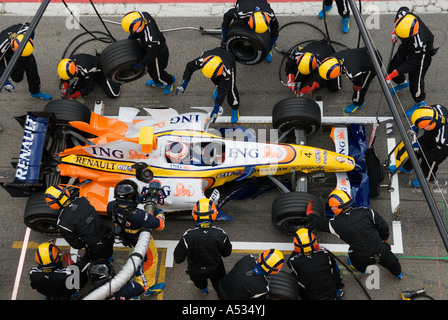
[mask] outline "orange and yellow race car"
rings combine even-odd
[[[355,160],[348,155],[301,144],[299,140],[295,144],[279,142],[292,133],[303,137],[313,133],[320,128],[321,111],[315,102],[306,98],[294,98],[281,101],[274,108],[272,122],[279,135],[275,142],[257,142],[249,132],[244,130],[226,130],[226,134],[210,127],[209,108],[196,108],[193,112],[182,114],[173,109],[143,109],[121,107],[117,117],[107,117],[78,102],[69,100],[57,100],[49,102],[42,112],[31,112],[18,119],[25,128],[19,157],[15,162],[16,169],[14,181],[1,184],[14,197],[28,197],[24,219],[26,226],[45,233],[57,233],[56,221],[58,214],[47,206],[44,199],[44,192],[50,185],[63,184],[68,185],[72,195],[86,197],[101,215],[105,215],[107,203],[113,200],[113,188],[120,180],[133,179],[143,190],[151,180],[158,181],[163,195],[159,205],[166,213],[184,211],[190,211],[198,200],[213,193],[213,198],[218,202],[219,188],[227,184],[262,177],[274,177],[300,173],[327,172],[344,173],[355,169]],[[272,222],[281,230],[295,230],[304,218],[305,207],[311,195],[304,192],[292,192],[297,198],[288,209],[282,208]],[[147,116],[138,116],[141,111],[147,112]],[[237,132],[241,132],[243,137],[237,137]]]

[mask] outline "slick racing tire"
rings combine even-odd
[[[321,217],[324,217],[325,210],[324,205],[320,198],[312,194],[304,192],[293,192],[283,193],[273,201],[271,212],[271,219],[275,228],[281,232],[288,235],[294,235],[297,230],[301,228],[307,228],[309,225],[309,219],[306,214],[306,210],[310,198],[313,202],[313,209],[314,213]]]
[[[259,34],[253,31],[248,25],[246,21],[241,19],[242,20],[235,20],[231,25],[226,35],[225,44],[226,49],[234,55],[236,61],[242,64],[250,65],[254,65],[263,62],[270,50],[271,42],[271,36],[269,31]]]
[[[33,230],[46,234],[52,235],[59,234],[59,230],[57,226],[57,219],[58,221],[59,212],[50,208],[47,204],[45,200],[45,195],[43,191],[31,194],[27,201],[24,216],[24,222],[26,226]]]
[[[319,105],[314,101],[308,98],[302,97],[297,98],[293,97],[291,98],[287,98],[276,103],[272,112],[272,121],[274,129],[278,129],[279,136],[292,128],[303,129],[306,135],[312,135],[320,129],[321,125],[321,111]]]
[[[299,296],[299,288],[296,276],[294,274],[283,271],[278,272],[280,273],[268,275],[266,276],[269,282],[269,299],[274,300],[298,300]]]
[[[118,41],[110,45],[104,49],[100,56],[100,63],[106,77],[112,82],[121,83],[132,82],[142,77],[146,72],[144,67],[137,69],[131,67],[139,62],[145,54],[143,48],[138,40],[128,39]]]
[[[90,122],[91,111],[88,107],[78,101],[72,100],[59,99],[51,101],[44,107],[44,112],[49,112],[53,113],[57,120],[65,122],[74,121],[82,121],[88,123]]]

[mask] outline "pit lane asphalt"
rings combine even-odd
[[[416,175],[399,175],[400,191],[400,211],[392,216],[390,193],[382,187],[380,197],[371,200],[371,206],[379,212],[392,227],[392,221],[400,221],[403,250],[398,256],[403,268],[403,280],[397,280],[386,270],[380,267],[379,287],[367,289],[373,300],[399,300],[401,291],[425,288],[427,293],[438,300],[448,298],[448,269],[446,261],[447,254],[422,193],[407,186],[408,181]],[[0,242],[0,299],[9,300],[16,293],[16,300],[42,299],[41,295],[30,287],[27,273],[35,264],[33,260],[36,245],[49,239],[48,235],[31,232],[22,270],[20,283],[14,288],[25,231],[23,216],[26,199],[12,198],[1,188],[0,195],[2,224]],[[247,251],[256,254],[265,248],[249,250],[247,243],[272,242],[292,245],[292,238],[276,231],[270,222],[270,210],[273,199],[280,194],[276,191],[271,191],[256,198],[230,202],[224,207],[224,211],[233,217],[235,221],[217,221],[216,225],[225,229],[232,242],[242,244],[240,249],[236,248],[230,257],[224,259],[228,271]],[[181,112],[187,112],[192,106],[211,106],[212,84],[199,73],[195,73],[185,94],[164,96],[161,90],[144,87],[148,76],[123,86],[121,97],[116,100],[109,100],[102,92],[100,88],[84,99],[86,105],[92,106],[95,100],[102,99],[106,104],[105,115],[117,115],[119,106],[148,107],[172,107]],[[271,111],[276,102],[292,95],[279,81],[279,68],[283,55],[275,51],[272,64],[262,63],[255,66],[237,65],[237,83],[241,98],[240,116],[271,116]],[[68,42],[84,30],[70,30],[65,28],[65,17],[43,17],[36,31],[35,52],[42,81],[42,91],[50,93],[55,100],[59,95],[56,67]],[[10,158],[18,156],[23,131],[13,117],[22,115],[31,110],[42,110],[46,102],[30,99],[25,80],[16,86],[14,93],[1,92],[0,97],[2,111],[0,121],[1,168],[10,170]],[[186,63],[200,55],[203,51],[219,45],[219,39],[193,30],[165,32],[170,52],[170,59],[167,71],[175,75],[179,84]],[[194,287],[185,273],[186,264],[165,266],[169,251],[160,247],[160,275],[166,284],[163,294],[145,299],[184,300],[213,300],[217,298],[215,291],[205,296]],[[445,62],[448,54],[446,44],[435,57],[426,77],[427,103],[447,105],[446,87],[448,68]],[[350,82],[344,78],[341,92],[330,94],[324,89],[316,95],[321,97],[324,103],[324,116],[352,117],[342,112],[350,102],[352,86]],[[300,25],[293,25],[282,30],[277,45],[279,49],[286,50],[302,40],[320,39],[320,35],[311,28]],[[220,18],[170,18],[163,17],[155,19],[162,30],[185,27],[216,28],[220,26]],[[380,15],[380,30],[369,30],[373,40],[385,60],[389,57],[391,47],[390,34],[393,24],[393,15]],[[343,43],[350,47],[357,47],[358,30],[353,18],[349,34],[345,35],[340,31],[340,17],[331,15],[328,19],[331,40]],[[175,220],[169,219],[165,230],[153,233],[156,240],[178,241],[186,229],[193,227],[192,220]],[[448,21],[442,15],[430,14],[420,14],[435,36],[436,45],[444,44]],[[376,116],[381,93],[379,82],[374,80],[367,95],[365,107],[357,112],[356,116]],[[366,300],[366,296],[352,275],[341,265],[346,300]],[[375,145],[376,153],[382,162],[388,155],[386,140],[391,137],[400,140],[398,129],[387,135],[383,122],[378,129]],[[328,132],[321,131],[308,139],[309,145],[333,148]],[[314,16],[300,17],[279,16],[280,26],[292,21],[304,21],[312,23],[324,30],[323,22]],[[104,31],[97,17],[81,17],[81,22],[91,31]],[[0,29],[24,21],[25,17],[1,16]],[[325,244],[343,244],[330,234],[317,233],[319,241]],[[447,190],[443,188],[433,194],[445,220],[445,208],[441,202]],[[413,103],[409,93],[405,91],[398,95],[406,111]],[[106,44],[96,42],[83,48],[79,51],[93,53],[93,48],[102,50]],[[127,37],[118,25],[107,25],[118,39]],[[379,116],[392,116],[384,98],[379,108]],[[126,259],[127,251],[117,249],[115,256],[118,265]],[[447,163],[440,166],[438,178],[447,178]],[[372,280],[369,275],[355,274],[365,286]],[[345,263],[346,259],[345,253],[333,252]],[[389,241],[394,246],[399,239],[396,233]],[[230,108],[224,104],[225,115],[229,115]],[[115,21],[120,21],[120,17],[103,17]],[[387,175],[383,183],[388,184]],[[371,128],[366,126],[369,135]],[[285,264],[284,270],[289,271]]]

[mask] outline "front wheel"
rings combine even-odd
[[[298,300],[299,296],[299,287],[296,276],[294,274],[283,271],[278,272],[280,273],[268,275],[267,278],[269,282],[269,299],[274,300]]]
[[[275,199],[272,205],[271,214],[272,223],[276,229],[288,235],[294,235],[297,230],[301,228],[309,228],[309,219],[306,214],[306,210],[310,198],[313,202],[313,209],[314,213],[324,218],[325,210],[323,203],[319,197],[305,192],[295,192],[284,193]]]

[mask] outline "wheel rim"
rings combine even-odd
[[[245,40],[236,40],[232,42],[230,51],[232,52],[237,60],[246,61],[250,61],[254,60],[257,56],[258,55],[258,51],[249,41]]]

